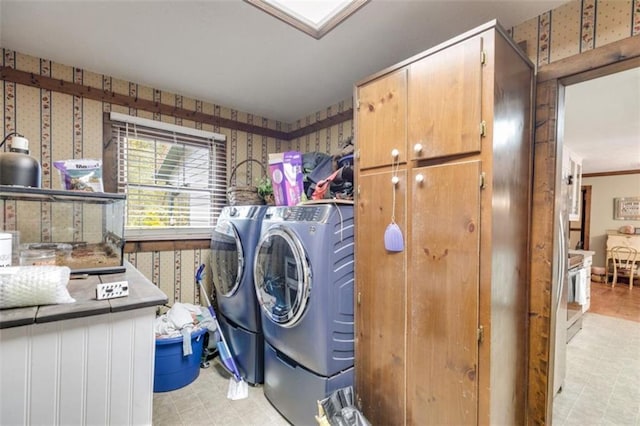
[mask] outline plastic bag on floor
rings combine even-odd
[[[335,391],[328,397],[322,400],[318,401],[318,413],[316,420],[320,426],[371,426],[370,422],[363,415],[355,406],[354,401],[353,388],[350,386]]]
[[[229,385],[227,394],[227,398],[231,400],[237,400],[244,399],[248,397],[248,384],[243,380],[237,380],[232,375],[229,381]]]

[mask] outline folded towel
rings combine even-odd
[[[575,301],[580,305],[586,305],[588,296],[587,293],[587,272],[586,267],[578,271],[576,275],[575,286]]]

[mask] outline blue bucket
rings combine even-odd
[[[205,327],[192,332],[191,338],[192,354],[187,356],[183,356],[183,337],[181,336],[170,338],[156,338],[154,380],[154,392],[163,392],[170,391],[181,388],[191,383],[198,377],[203,348],[204,334],[207,330]]]

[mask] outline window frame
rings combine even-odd
[[[214,225],[220,212],[226,203],[227,172],[226,145],[226,135],[202,130],[114,112],[104,113],[104,123],[103,134],[105,143],[103,147],[103,177],[105,192],[124,193],[118,181],[119,166],[118,150],[119,146],[118,131],[127,126],[135,126],[145,136],[147,132],[164,135],[160,139],[167,141],[174,139],[180,144],[187,140],[190,145],[198,145],[209,146],[215,163],[211,169],[212,186],[210,190],[213,204],[211,208],[212,222],[209,228],[180,228],[160,227],[153,229],[125,228],[125,238],[128,242],[135,241],[164,241],[209,240]]]

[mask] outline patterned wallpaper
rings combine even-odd
[[[341,144],[348,139],[353,136],[353,121],[349,120],[342,123],[320,130],[308,135],[294,139],[290,143],[290,149],[302,152],[321,152],[329,154],[338,154],[341,149]],[[348,110],[352,108],[352,100],[348,99],[340,102],[314,114],[298,120],[293,124],[289,126],[288,131],[294,131]]]
[[[111,110],[152,119],[225,134],[228,142],[228,169],[230,174],[234,165],[247,158],[259,159],[266,166],[269,153],[295,149],[303,152],[314,151],[336,153],[341,143],[353,134],[353,122],[350,120],[290,141],[284,141],[164,115],[150,113],[3,81],[0,100],[3,113],[1,118],[5,133],[16,130],[24,134],[30,141],[31,154],[40,160],[43,167],[43,187],[60,188],[59,183],[51,170],[51,162],[59,159],[82,158],[102,158],[102,112]],[[640,0],[576,0],[507,30],[517,42],[527,40],[527,54],[538,67],[640,33]],[[130,82],[2,49],[2,64],[21,70],[167,104],[277,130],[289,131],[298,129],[351,108],[353,102],[348,99],[289,124],[254,115]],[[170,304],[176,301],[200,303],[200,295],[194,284],[194,273],[198,265],[209,260],[209,250],[179,250],[173,251],[132,253],[127,259],[168,295]],[[252,183],[262,172],[257,164],[237,170],[237,178]],[[44,242],[50,238],[51,209],[43,206],[41,235]],[[9,202],[7,218],[14,220]],[[75,215],[74,224],[79,222],[79,211]]]
[[[623,39],[640,34],[640,0],[575,0],[514,27],[508,30],[516,42],[527,40],[527,54],[535,65],[541,66]]]

